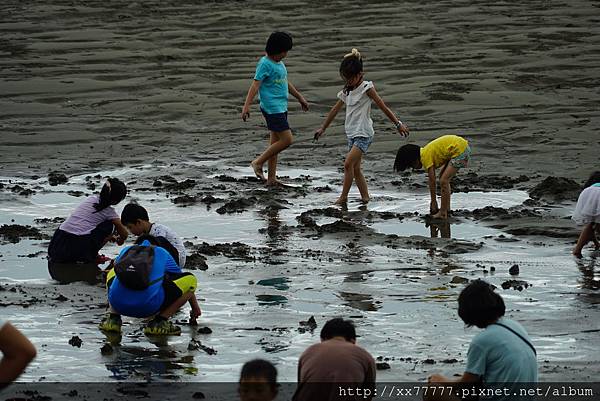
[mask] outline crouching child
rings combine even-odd
[[[187,302],[191,305],[190,318],[190,323],[194,325],[201,312],[195,293],[197,285],[197,279],[193,274],[182,272],[176,261],[165,249],[153,245],[148,241],[144,241],[139,245],[134,245],[123,249],[115,261],[114,268],[108,272],[106,282],[110,312],[99,325],[102,331],[120,333],[122,324],[121,315],[139,318],[153,317],[143,330],[146,335],[177,335],[181,334],[181,328],[173,324],[168,319],[174,314]]]

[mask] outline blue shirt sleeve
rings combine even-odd
[[[477,337],[475,337],[471,343],[467,355],[467,363],[465,371],[472,374],[480,376],[484,376],[486,371],[486,367],[487,351],[481,345],[477,343]]]
[[[164,256],[166,257],[165,264],[165,272],[168,273],[182,273],[181,269],[177,263],[173,258],[169,252],[165,251],[164,251],[166,255]]]
[[[270,73],[270,67],[268,61],[267,63],[263,57],[259,62],[257,66],[256,71],[254,78],[254,80],[261,81],[265,80],[264,79],[269,77]]]

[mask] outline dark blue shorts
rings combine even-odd
[[[277,132],[282,132],[290,129],[287,119],[287,112],[281,113],[267,114],[261,107],[261,111],[265,119],[267,126],[270,131]]]

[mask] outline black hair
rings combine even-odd
[[[499,294],[495,293],[493,287],[488,283],[478,278],[472,282],[466,287],[461,292],[458,299],[458,314],[465,324],[470,327],[474,325],[480,328],[485,328],[505,314],[505,305],[503,299]]]
[[[293,45],[292,37],[289,33],[277,31],[272,33],[269,37],[266,44],[265,50],[267,55],[271,56],[275,55],[291,50]]]
[[[135,224],[139,220],[149,221],[148,211],[143,207],[135,203],[128,203],[123,209],[121,215],[121,221],[123,225],[131,224]]]
[[[397,172],[403,171],[412,166],[414,162],[420,160],[420,147],[416,145],[412,144],[406,144],[399,148],[395,159],[394,166],[394,170]]]
[[[592,173],[584,185],[584,189],[593,185],[597,183],[600,183],[600,171],[596,171]]]
[[[143,234],[138,237],[135,242],[135,245],[141,245],[144,241],[148,241],[152,245],[160,247],[166,250],[173,258],[179,266],[179,253],[177,249],[164,237],[160,236],[156,237],[152,235],[148,234]]]
[[[94,205],[97,213],[112,205],[116,205],[117,204],[124,199],[127,193],[127,189],[125,184],[117,178],[109,178],[103,186],[99,195],[99,202]]]
[[[345,320],[341,318],[335,318],[326,322],[322,329],[320,334],[321,340],[328,340],[338,336],[344,337],[346,341],[352,341],[356,339],[356,333],[354,325],[351,320]]]
[[[362,57],[357,49],[352,49],[352,52],[344,56],[339,69],[340,76],[347,82],[348,81],[357,75],[363,73],[363,64]],[[342,91],[347,94],[355,88],[349,86],[347,83]]]
[[[240,375],[240,381],[245,378],[256,378],[258,377],[265,378],[271,386],[274,391],[277,387],[277,370],[274,365],[270,362],[262,359],[255,359],[245,363],[242,368]]]

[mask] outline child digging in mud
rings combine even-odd
[[[352,52],[344,56],[339,69],[340,74],[345,83],[344,88],[337,94],[338,100],[328,114],[322,126],[316,130],[314,137],[316,141],[322,136],[342,107],[346,105],[345,132],[347,137],[348,151],[344,164],[344,176],[342,192],[335,204],[342,205],[347,203],[348,193],[354,181],[359,190],[362,202],[366,203],[370,200],[366,180],[362,172],[361,165],[363,154],[366,154],[374,136],[373,122],[370,117],[371,101],[375,103],[386,115],[395,126],[400,134],[404,136],[409,135],[409,130],[386,105],[376,91],[372,81],[364,81],[363,60],[357,49],[352,49]]]
[[[197,278],[191,273],[183,273],[173,258],[165,249],[153,245],[147,240],[140,244],[124,248],[116,259],[113,269],[108,272],[106,283],[110,312],[100,324],[98,328],[109,333],[121,333],[121,315],[140,318],[153,317],[143,330],[146,335],[179,335],[181,331],[180,327],[173,325],[168,319],[174,314],[188,301],[191,307],[190,316],[190,324],[196,324],[196,319],[202,314],[195,293]]]
[[[582,250],[585,245],[591,241],[595,244],[596,249],[600,249],[600,243],[596,237],[595,231],[600,223],[600,171],[597,171],[592,174],[584,185],[584,189],[579,196],[572,219],[579,225],[585,225],[572,252],[575,257],[582,258]]]
[[[102,188],[100,194],[92,195],[85,199],[54,233],[48,248],[49,272],[53,278],[62,282],[69,278],[71,273],[62,270],[72,271],[70,264],[80,263],[82,269],[88,264],[101,263],[105,261],[104,257],[98,255],[99,250],[110,240],[122,245],[128,236],[128,232],[113,207],[119,203],[125,198],[127,191],[125,184],[116,178],[109,178]],[[81,272],[72,272],[73,277],[79,276]],[[113,234],[116,229],[117,235]]]
[[[422,148],[413,144],[402,145],[399,149],[395,158],[394,169],[397,173],[403,171],[409,167],[426,170],[428,177],[428,184],[431,196],[430,209],[432,219],[447,220],[450,209],[451,188],[450,181],[462,167],[467,167],[471,157],[471,149],[467,140],[457,135],[444,135],[432,141]],[[438,167],[442,167],[440,174],[441,200],[441,207],[438,207],[436,191],[436,171]]]
[[[290,146],[293,140],[292,133],[287,120],[288,102],[288,93],[292,94],[299,102],[303,110],[307,111],[309,107],[308,103],[292,83],[288,81],[286,68],[282,60],[287,56],[288,52],[292,47],[292,37],[286,32],[274,32],[269,37],[266,44],[266,55],[262,57],[258,63],[253,82],[248,91],[241,115],[242,120],[246,121],[250,114],[250,107],[257,93],[259,93],[261,111],[265,119],[270,135],[269,145],[263,153],[251,162],[251,166],[256,176],[264,182],[263,164],[268,161],[268,177],[265,182],[269,186],[281,185],[276,176],[277,155]]]

